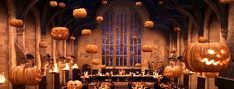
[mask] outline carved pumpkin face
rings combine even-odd
[[[69,35],[69,32],[67,28],[65,27],[54,27],[53,29],[52,27],[51,33],[51,37],[56,40],[66,40]]]
[[[187,50],[186,49],[185,59],[185,63],[187,68],[192,71],[197,72],[218,72],[222,69],[226,67],[226,65],[229,61],[230,59],[230,55],[228,47],[223,43],[192,43],[194,44],[189,44]]]
[[[70,89],[82,89],[83,85],[81,81],[77,80],[73,81],[71,80],[67,82],[67,88]]]

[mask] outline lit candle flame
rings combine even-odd
[[[78,69],[78,65],[76,64],[75,63],[72,67],[72,69]]]
[[[48,70],[50,71],[48,72],[57,73],[59,72],[58,68],[57,63],[55,63],[52,70]]]
[[[210,54],[215,54],[215,51],[213,49],[209,49],[206,51]]]
[[[65,70],[69,70],[69,65],[70,64],[66,63],[64,68],[62,69]]]

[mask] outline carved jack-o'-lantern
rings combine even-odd
[[[66,4],[62,2],[60,2],[58,6],[61,8],[67,7],[66,6]]]
[[[50,3],[49,3],[51,7],[57,7],[58,5],[57,1],[50,1]]]
[[[53,29],[52,27],[51,33],[51,37],[56,40],[66,40],[69,35],[69,32],[67,28],[65,27],[54,27]]]
[[[153,50],[153,46],[149,45],[143,45],[142,47],[142,51],[145,52],[152,52]]]
[[[73,16],[76,18],[80,18],[78,19],[85,18],[87,17],[87,12],[85,8],[81,8],[77,9],[74,9],[73,12]]]
[[[96,19],[97,24],[98,23],[102,23],[104,19],[103,18],[102,16],[97,16]]]
[[[97,53],[98,51],[98,46],[96,45],[87,45],[86,48],[86,52],[89,53]]]
[[[38,68],[28,67],[22,66],[18,66],[10,70],[9,75],[9,80],[12,84],[19,85],[23,84],[28,85],[38,85],[41,80],[41,74],[40,70],[36,69]]]
[[[136,4],[135,2],[136,6],[142,6],[142,2],[136,2]]]
[[[23,23],[24,24],[22,20],[20,19],[11,19],[9,23],[11,26],[19,27],[23,27]]]
[[[149,29],[154,27],[154,22],[152,21],[145,21],[144,26],[144,27],[149,28]]]
[[[91,60],[92,64],[97,65],[101,64],[100,63],[100,60],[98,59],[93,59]]]
[[[81,81],[77,80],[73,81],[71,80],[67,82],[67,89],[82,89],[83,85]]]
[[[82,35],[87,36],[91,35],[91,30],[89,29],[83,29],[81,33]]]
[[[177,65],[178,66],[167,66],[165,67],[163,75],[167,77],[168,78],[173,78],[178,77],[182,74],[182,70],[181,66]]]
[[[229,50],[226,44],[225,43],[221,43],[216,42],[212,43],[193,43],[189,44],[187,50],[185,52],[185,63],[187,68],[192,71],[197,72],[218,72],[222,69],[226,67],[226,65],[229,61],[230,59],[230,55]]]
[[[42,48],[47,48],[47,44],[45,40],[43,40],[39,43],[39,47]]]
[[[221,3],[228,4],[234,3],[234,1],[232,0],[220,0]]]

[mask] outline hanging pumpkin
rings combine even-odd
[[[93,65],[99,65],[100,64],[100,60],[98,59],[92,59],[91,62]]]
[[[97,24],[98,23],[102,23],[104,19],[103,18],[102,16],[97,16],[96,19]]]
[[[142,51],[145,52],[152,52],[153,50],[153,46],[149,45],[143,45],[142,47]]]
[[[145,27],[150,29],[154,27],[154,22],[152,21],[145,21],[144,26]]]
[[[232,0],[220,0],[221,3],[225,4],[229,4],[234,3],[234,1]]]
[[[199,37],[198,40],[199,43],[203,43],[208,42],[208,38],[206,37]]]
[[[106,68],[106,65],[100,65],[101,68]]]
[[[54,27],[53,29],[52,27],[51,34],[52,38],[55,40],[66,40],[69,35],[69,32],[67,28],[65,27]]]
[[[141,64],[140,63],[136,63],[135,66],[136,67],[141,67]]]
[[[71,35],[70,40],[75,40],[75,38],[76,37],[72,36]]]
[[[82,89],[83,85],[81,81],[77,80],[71,81],[73,80],[71,80],[67,82],[67,89]]]
[[[53,7],[57,7],[58,5],[57,1],[50,1],[50,6]]]
[[[18,27],[23,27],[23,23],[24,24],[22,20],[20,19],[11,19],[9,23],[11,26]]]
[[[98,51],[98,46],[96,45],[87,45],[86,48],[86,52],[89,53],[97,53]]]
[[[22,66],[18,66],[10,70],[9,75],[9,80],[12,84],[17,85],[38,85],[41,80],[41,74],[40,70],[36,69],[38,68],[28,67]]]
[[[105,5],[108,3],[107,0],[102,0],[102,4]]]
[[[83,29],[81,33],[82,35],[87,36],[91,35],[91,30],[89,29]]]
[[[47,48],[47,44],[45,40],[43,40],[39,43],[39,47],[42,48]]]
[[[187,68],[192,71],[197,72],[218,72],[226,67],[230,59],[230,55],[229,50],[226,44],[222,43],[215,42],[213,43],[193,43],[189,44],[186,51],[185,52],[185,63]]]
[[[142,2],[136,2],[136,6],[142,6]]]
[[[66,6],[66,4],[62,2],[60,2],[58,6],[61,8],[67,7]]]
[[[174,30],[176,32],[180,32],[180,28],[179,27],[175,27]]]
[[[88,17],[87,16],[87,12],[85,8],[80,8],[78,9],[74,9],[73,11],[73,15],[74,17],[79,19],[84,18]]]

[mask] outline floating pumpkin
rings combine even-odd
[[[179,27],[175,27],[174,30],[176,32],[180,32],[180,28]]]
[[[142,2],[136,2],[136,6],[142,6]]]
[[[89,29],[83,29],[81,33],[82,35],[87,36],[91,35],[91,30]]]
[[[97,65],[101,64],[100,63],[100,60],[98,59],[92,59],[91,63],[92,61],[92,64]]]
[[[62,2],[60,2],[58,6],[61,8],[67,7],[66,6],[66,4]]]
[[[153,50],[153,46],[149,45],[143,45],[142,47],[142,51],[145,52],[152,52]]]
[[[76,37],[72,36],[71,35],[70,40],[75,40],[75,38]]]
[[[221,43],[215,42],[213,43],[193,43],[189,44],[186,51],[185,52],[185,63],[187,68],[192,71],[197,72],[218,72],[226,67],[226,65],[229,61],[230,59],[230,55],[229,50],[226,44],[225,43]]]
[[[11,26],[18,27],[23,27],[23,23],[24,24],[22,20],[20,19],[11,19],[9,23]]]
[[[152,21],[145,21],[144,26],[144,27],[149,28],[149,29],[154,27],[154,22]]]
[[[97,53],[98,51],[98,46],[96,45],[87,45],[86,48],[86,52],[89,53]]]
[[[141,64],[140,63],[136,63],[135,66],[136,67],[141,67]]]
[[[177,66],[166,66],[164,70],[163,75],[167,77],[168,78],[173,78],[181,76],[182,72],[182,67],[179,65],[175,65]]]
[[[234,3],[234,1],[232,0],[220,0],[221,3],[228,4]]]
[[[199,43],[203,43],[208,42],[208,38],[206,37],[199,37],[198,40]]]
[[[88,17],[87,16],[87,12],[85,8],[80,8],[78,9],[74,9],[73,11],[73,15],[74,17],[79,19],[84,18]]]
[[[67,82],[67,89],[82,89],[83,85],[81,81],[77,80],[73,81],[71,80]]]
[[[39,43],[39,47],[42,48],[47,48],[47,44],[45,40],[43,40]]]
[[[106,65],[100,65],[101,68],[106,68]]]
[[[22,66],[18,66],[10,70],[9,75],[9,80],[12,84],[19,85],[38,85],[41,80],[41,74],[40,70],[36,69],[38,68],[28,67]]]
[[[96,19],[97,24],[98,23],[102,23],[104,19],[103,18],[102,16],[97,16]]]
[[[50,3],[49,3],[51,7],[57,7],[58,5],[57,1],[50,1]]]
[[[102,4],[105,5],[108,3],[107,0],[102,0]]]
[[[69,32],[67,28],[65,27],[54,27],[53,29],[52,27],[51,34],[52,38],[56,40],[66,40],[69,35]]]

